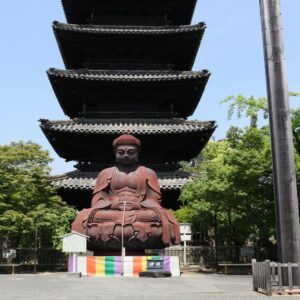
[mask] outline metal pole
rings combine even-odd
[[[185,268],[187,264],[187,247],[186,240],[184,240],[184,264]]]
[[[288,95],[288,89],[284,51],[284,46],[280,5],[280,0],[260,0],[260,5],[263,37],[268,99],[270,118],[270,124],[272,148],[273,166],[273,173],[277,223],[278,245],[278,251],[279,261],[284,263],[289,262],[300,262],[300,234],[299,223],[298,202],[296,182],[293,141],[292,137],[290,111]]]
[[[121,248],[122,264],[122,277],[124,274],[124,258],[126,255],[126,248],[124,246],[124,228],[125,220],[125,216],[127,201],[124,201],[123,204],[124,205],[123,210],[122,223],[121,236],[122,234],[121,239]]]

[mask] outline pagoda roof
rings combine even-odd
[[[92,196],[92,194],[98,172],[86,172],[74,171],[61,175],[52,177],[51,180],[53,186],[64,201],[77,208],[77,209],[81,209],[90,207]],[[162,195],[162,205],[167,208],[178,209],[179,207],[178,199],[182,186],[193,181],[193,177],[185,173],[176,171],[176,172],[157,172]]]
[[[128,117],[132,116],[146,118],[173,117],[173,116],[185,118],[193,114],[203,93],[210,74],[206,69],[200,72],[183,71],[185,72],[167,71],[108,71],[86,70],[66,70],[50,69],[47,73],[58,100],[65,114],[72,118],[81,116],[90,117]]]
[[[96,69],[107,69],[128,70],[132,69],[147,70],[156,70],[160,69],[167,70],[191,70],[202,38],[206,27],[205,23],[201,23],[191,26],[109,26],[66,24],[57,22],[53,22],[53,27],[64,62],[67,69],[79,69],[83,68]]]
[[[189,71],[183,71],[179,72],[173,71],[131,71],[91,70],[81,69],[83,70],[63,70],[52,68],[47,71],[49,76],[54,76],[63,78],[67,78],[83,80],[102,81],[123,81],[128,82],[133,81],[133,82],[156,81],[166,81],[198,79],[209,73],[205,70],[201,72]]]
[[[63,6],[68,23],[85,24],[99,24],[103,25],[107,24],[130,25],[136,25],[140,24],[145,25],[173,25],[190,24],[197,0],[153,0],[151,1],[145,0],[67,0],[62,0]]]
[[[51,181],[53,185],[56,189],[77,190],[85,190],[92,191],[94,188],[97,176],[100,172],[86,172],[74,171],[58,176],[52,177]],[[159,181],[160,187],[162,191],[171,190],[179,190],[186,184],[192,181],[192,177],[184,173],[180,172],[159,172],[157,174]]]
[[[108,134],[139,134],[148,135],[160,133],[164,134],[197,132],[201,132],[205,129],[211,128],[214,122],[187,121],[179,119],[175,119],[171,120],[167,119],[148,120],[136,119],[129,119],[125,120],[121,119],[109,120],[95,120],[77,119],[61,121],[51,121],[43,119],[42,118],[41,123],[42,128],[49,129],[60,132],[67,132],[99,134],[99,133]]]
[[[74,119],[66,121],[57,121],[41,120],[41,128],[58,155],[69,161],[89,162],[103,164],[108,166],[114,164],[114,157],[112,147],[112,141],[118,136],[125,133],[133,134],[140,139],[142,144],[141,163],[146,165],[153,164],[165,164],[177,162],[181,160],[189,160],[196,157],[209,140],[216,127],[214,122],[187,121],[180,119],[150,120],[129,119],[125,120],[98,120]]]

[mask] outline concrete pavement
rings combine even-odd
[[[264,295],[252,292],[252,280],[251,276],[226,275],[210,274],[188,273],[176,278],[141,278],[125,277],[99,278],[93,277],[71,278],[67,278],[64,273],[43,273],[35,275],[0,275],[0,299],[11,300],[74,300],[128,300],[147,299],[184,300],[221,299],[225,300],[234,299],[267,299]]]

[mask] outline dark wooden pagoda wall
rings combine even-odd
[[[171,25],[183,25],[190,24],[197,0],[113,0],[62,0],[62,2],[68,23],[87,24],[112,25],[150,25],[154,26]],[[185,5],[182,5],[183,1]]]

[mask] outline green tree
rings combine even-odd
[[[201,231],[220,245],[241,246],[248,242],[265,249],[270,253],[274,254],[274,238],[276,241],[275,209],[272,176],[272,163],[269,126],[258,128],[257,123],[259,113],[262,113],[264,118],[268,118],[267,100],[263,98],[256,99],[252,97],[248,98],[241,95],[236,97],[230,96],[221,102],[230,102],[228,114],[230,119],[235,112],[239,119],[244,113],[251,119],[250,126],[243,129],[236,127],[230,128],[225,139],[216,142],[211,141],[197,159],[194,166],[184,164],[183,169],[193,174],[196,179],[192,183],[185,186],[182,191],[180,199],[183,206],[175,213],[180,222],[192,222],[196,231]],[[299,143],[298,145],[300,130],[300,110],[294,109],[291,113],[295,147],[298,151],[295,154],[298,183],[299,189],[300,166]],[[291,96],[297,96],[297,93],[291,93]]]
[[[71,220],[75,218],[75,211],[64,203],[55,193],[49,180],[50,171],[49,164],[51,160],[47,151],[43,151],[39,145],[31,142],[19,142],[6,145],[0,147],[0,236],[4,239],[8,240],[12,247],[34,247],[36,229],[40,238],[39,242],[41,246],[53,246],[60,247],[60,241],[59,237],[69,230]]]
[[[264,97],[260,98],[256,98],[252,95],[249,99],[241,94],[237,96],[229,96],[220,102],[223,103],[229,103],[228,113],[228,117],[230,120],[235,112],[237,117],[241,118],[243,114],[244,114],[251,119],[251,126],[257,126],[257,122],[259,113],[261,113],[264,119],[269,119],[269,110],[267,100],[268,99]],[[296,151],[300,154],[300,108],[296,109],[291,109],[292,134],[293,134],[294,143]],[[296,92],[289,92],[290,97],[295,97],[300,96],[300,93]]]
[[[218,245],[241,246],[250,241],[258,246],[266,248],[273,248],[270,238],[275,235],[275,211],[273,197],[272,172],[272,165],[268,127],[259,129],[255,127],[248,127],[243,130],[233,126],[227,133],[226,139],[216,142],[210,142],[201,155],[200,163],[187,169],[197,176],[196,180],[183,188],[180,199],[184,207],[175,213],[181,221],[188,221],[193,223],[196,230],[210,233],[210,238],[216,241]],[[190,212],[188,215],[183,212]]]
[[[300,109],[293,109],[291,110],[292,128],[293,134],[295,147],[299,155],[300,153]]]
[[[229,103],[228,114],[228,119],[231,119],[234,114],[240,119],[244,113],[246,117],[249,117],[251,121],[250,123],[252,127],[256,127],[259,114],[263,114],[262,115],[264,119],[269,119],[269,110],[267,100],[267,98],[256,98],[252,95],[249,99],[241,94],[237,96],[229,96],[220,102],[223,103]],[[300,184],[299,180],[300,176],[300,121],[300,108],[295,109],[291,109],[291,121],[293,138],[295,150],[295,161],[297,177],[298,178],[297,183],[298,193],[300,190]],[[289,92],[289,96],[293,98],[295,97],[299,97],[300,93],[296,92]]]

